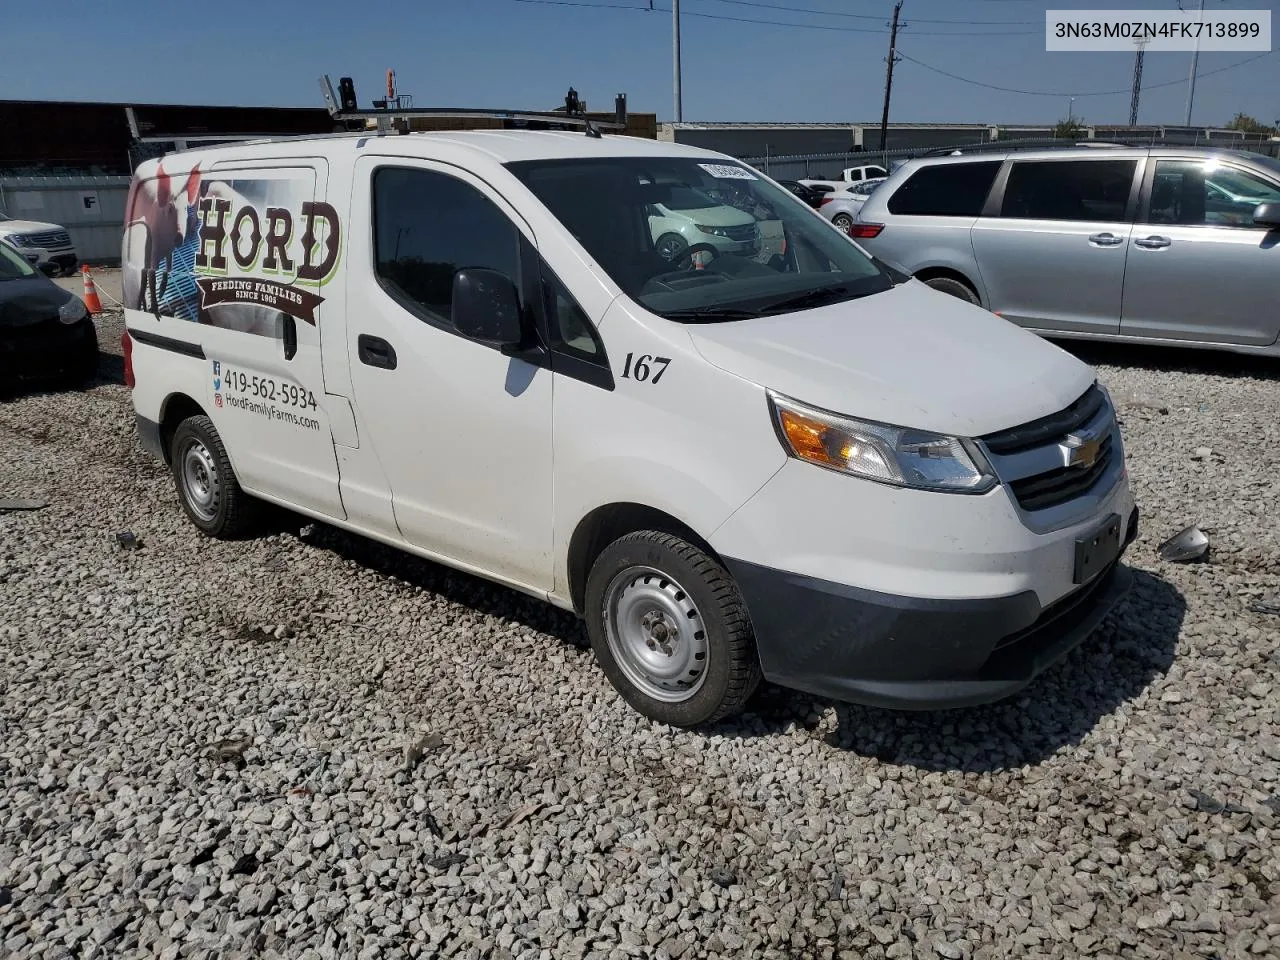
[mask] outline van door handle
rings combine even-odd
[[[1089,238],[1089,242],[1094,245],[1107,247],[1119,245],[1123,242],[1123,239],[1107,232],[1092,235]]]
[[[395,369],[397,365],[396,353],[393,347],[385,340],[379,337],[362,334],[358,338],[358,354],[361,362],[371,366],[387,369]]]
[[[292,316],[284,313],[282,336],[285,360],[292,360],[297,353],[298,346],[296,322]]]
[[[1171,246],[1171,240],[1167,238],[1159,236],[1152,236],[1135,240],[1134,244],[1145,249],[1159,249]]]

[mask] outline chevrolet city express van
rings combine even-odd
[[[142,442],[170,465],[182,507],[198,529],[220,539],[246,535],[264,501],[513,587],[582,616],[596,659],[621,696],[648,718],[693,726],[742,710],[761,678],[826,697],[896,708],[956,707],[1006,698],[1087,636],[1127,589],[1132,575],[1119,560],[1138,528],[1113,404],[1089,367],[1054,345],[876,261],[773,181],[722,154],[644,139],[563,132],[493,131],[394,135],[344,134],[215,147],[144,162],[135,173],[123,243],[126,370]],[[714,197],[724,185],[751,192],[761,230],[779,240],[752,253],[710,243],[656,250],[648,213],[693,190]]]

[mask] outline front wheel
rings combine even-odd
[[[594,653],[611,684],[634,709],[653,720],[679,727],[693,727],[740,713],[762,679],[749,617],[736,586],[726,570],[706,552],[677,536],[656,531],[641,531],[623,536],[605,548],[592,566],[586,587],[586,626]]]
[[[204,533],[218,539],[235,539],[250,533],[257,524],[260,514],[258,503],[242,490],[235,475],[223,444],[210,418],[202,414],[184,419],[175,430],[171,444],[171,465],[177,491],[185,513],[194,525]]]

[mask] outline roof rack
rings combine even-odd
[[[1122,148],[1130,145],[1119,142],[1097,140],[1071,141],[1047,138],[1012,141],[993,140],[975,144],[934,148],[919,155],[925,157],[955,155],[962,155],[979,152],[1012,152],[1020,150],[1069,149],[1082,148]],[[1145,141],[1139,145],[1149,145]]]
[[[523,124],[534,123],[557,127],[583,129],[587,136],[599,138],[602,131],[625,131],[627,124],[627,99],[624,93],[616,94],[613,120],[593,119],[586,114],[586,106],[572,86],[567,93],[563,110],[543,111],[529,111],[474,108],[439,107],[417,108],[404,105],[405,100],[412,101],[404,95],[394,95],[389,71],[388,97],[384,100],[375,100],[372,109],[358,108],[352,78],[344,77],[339,80],[340,95],[335,95],[332,83],[327,73],[319,81],[328,111],[336,122],[374,118],[378,121],[377,129],[380,134],[390,133],[393,127],[400,133],[409,133],[409,119],[416,117],[473,119],[495,119]]]

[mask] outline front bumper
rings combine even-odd
[[[997,701],[1016,693],[1087,638],[1130,589],[1133,573],[1118,559],[1093,579],[1043,608],[1032,589],[1010,596],[980,599],[921,599],[881,593],[729,559],[725,561],[737,582],[753,622],[763,675],[769,682],[833,699],[880,707],[914,710],[962,707]],[[1129,518],[1120,556],[1138,534],[1138,512],[1135,506]]]

